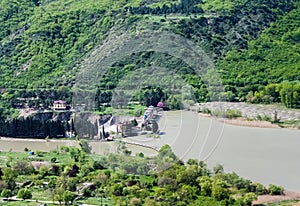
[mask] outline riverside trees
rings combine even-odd
[[[143,155],[132,156],[119,154],[110,154],[106,156],[98,156],[91,154],[87,154],[83,149],[63,147],[49,153],[39,153],[39,161],[49,162],[54,156],[57,160],[51,164],[46,164],[38,168],[30,169],[26,169],[26,172],[19,171],[20,168],[29,168],[32,158],[25,157],[29,154],[24,153],[22,163],[12,155],[8,166],[1,165],[0,180],[0,194],[4,197],[15,195],[23,199],[39,198],[38,193],[42,188],[44,198],[67,204],[84,202],[88,198],[102,197],[101,199],[112,204],[119,205],[130,203],[139,205],[143,204],[148,205],[234,205],[249,205],[258,195],[268,193],[276,195],[282,193],[282,188],[271,184],[268,191],[263,185],[246,180],[233,173],[224,173],[220,165],[214,169],[215,173],[208,169],[203,162],[193,159],[188,160],[186,164],[180,160],[176,156],[172,151],[170,146],[166,145],[161,148],[156,157],[146,157]],[[74,151],[84,157],[84,161],[74,159]],[[83,198],[75,200],[78,195]]]

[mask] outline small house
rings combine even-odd
[[[60,100],[56,101],[54,101],[53,105],[53,109],[56,110],[65,110],[67,106],[66,101]]]

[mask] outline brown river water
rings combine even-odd
[[[300,191],[300,130],[294,130],[274,128],[256,128],[227,125],[213,119],[200,116],[196,113],[184,111],[162,112],[159,123],[160,129],[160,138],[154,139],[146,136],[132,137],[125,139],[127,141],[158,148],[165,144],[171,145],[173,150],[181,159],[186,160],[190,158],[196,158],[200,160],[204,160],[210,168],[217,164],[222,164],[227,172],[235,172],[242,177],[265,184],[277,184],[282,186],[289,190],[296,191]],[[61,145],[72,146],[79,146],[75,141],[65,141],[25,140],[15,140],[1,138],[0,141],[0,151],[24,151],[25,147],[33,150],[48,151],[55,149]],[[92,151],[97,154],[104,155],[109,152],[115,152],[117,144],[113,142],[91,142]],[[153,155],[157,152],[151,149],[143,147],[131,145],[127,145],[129,150],[131,150],[135,153],[142,152],[146,155]]]

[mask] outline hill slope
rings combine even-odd
[[[300,77],[300,4],[298,3],[296,8],[279,20],[274,23],[267,29],[256,39],[249,42],[247,50],[233,50],[229,52],[224,59],[218,62],[218,68],[223,75],[223,79],[226,85],[229,85],[228,90],[231,91],[241,98],[246,96],[249,92],[259,91],[263,90],[263,86],[282,83],[284,81],[293,82],[289,84],[295,84],[299,83]],[[295,85],[294,91],[300,92]],[[300,101],[298,98],[298,106]]]
[[[297,46],[299,33],[297,29],[299,8],[299,4],[294,5],[296,1],[275,0],[271,1],[262,0],[248,1],[244,0],[236,1],[210,1],[170,0],[162,1],[138,0],[98,1],[86,0],[82,1],[72,0],[65,1],[59,0],[50,1],[18,0],[13,1],[1,0],[0,21],[1,30],[0,35],[1,46],[0,65],[0,87],[5,89],[0,101],[3,108],[14,106],[16,97],[40,97],[40,102],[46,106],[51,104],[51,100],[62,98],[71,101],[71,88],[74,82],[76,73],[81,63],[89,53],[106,39],[109,30],[116,26],[127,28],[134,32],[138,29],[167,30],[181,35],[195,42],[203,48],[218,65],[219,69],[224,73],[223,78],[225,84],[231,86],[242,86],[233,79],[252,64],[250,60],[244,60],[268,55],[267,59],[271,59],[272,55],[278,57],[278,61],[264,61],[266,76],[272,76],[269,82],[278,83],[284,80],[292,80],[299,79]],[[243,74],[250,77],[246,84],[256,81],[254,91],[258,89],[259,85],[263,86],[267,84],[265,78],[257,73],[258,67],[252,67],[253,74]],[[208,99],[203,93],[203,85],[198,77],[196,89],[199,101],[204,101]],[[250,89],[239,93],[233,89],[227,89],[235,96],[245,96]],[[122,65],[117,67],[123,75],[127,72]],[[268,50],[255,48],[267,43]],[[149,59],[156,59],[157,54],[145,55]],[[185,65],[172,64],[176,71]],[[262,60],[254,59],[255,64],[262,64]],[[124,65],[137,64],[128,60]],[[113,84],[117,84],[118,79],[113,76],[106,79],[117,79]],[[185,79],[191,78],[186,74],[182,74]],[[287,51],[291,54],[283,56]],[[148,62],[145,58],[141,57],[143,61]],[[231,63],[233,58],[237,63]],[[272,22],[276,22],[268,29]],[[274,38],[274,42],[267,41]],[[258,81],[261,77],[265,81]],[[290,26],[285,26],[288,21]],[[234,70],[238,67],[242,70]]]

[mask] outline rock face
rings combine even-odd
[[[71,117],[72,113],[71,111],[66,111],[64,112],[51,112],[35,113],[32,117],[33,120],[44,121],[42,122],[49,121],[58,121],[60,122],[65,121],[69,121]]]
[[[82,138],[97,139],[103,139],[103,134],[100,134],[103,132],[101,128],[101,125],[105,124],[111,117],[111,115],[103,115],[101,116],[94,113],[86,112],[82,113],[74,114],[74,123],[76,132],[78,136]]]
[[[33,119],[41,121],[43,121],[68,122],[70,126],[69,127],[71,131],[76,130],[72,132],[75,132],[80,138],[97,139],[101,139],[102,137],[101,133],[102,131],[100,127],[102,125],[106,122],[111,118],[111,115],[100,115],[102,116],[90,112],[76,113],[68,111],[64,111],[66,112],[52,112],[38,113],[33,116]]]
[[[77,113],[70,111],[62,111],[58,112],[50,111],[43,112],[35,112],[28,116],[20,116],[19,118],[8,120],[0,120],[0,136],[8,137],[23,138],[44,138],[48,137],[50,138],[75,137],[76,133],[80,138],[97,139],[101,139],[103,131],[101,130],[101,126],[111,118],[111,115],[105,115],[101,116],[94,113]]]

